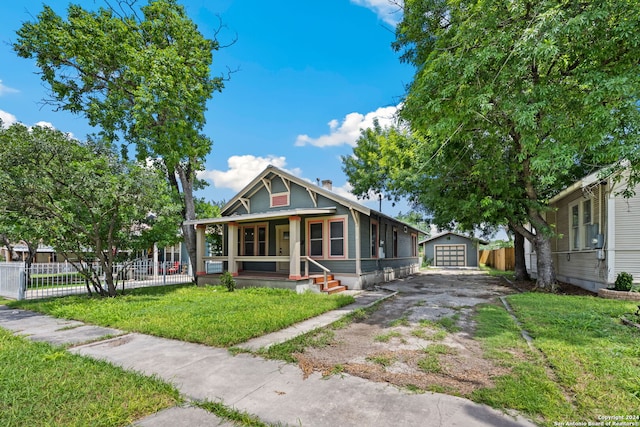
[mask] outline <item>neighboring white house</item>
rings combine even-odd
[[[559,193],[550,200],[549,204],[553,209],[546,216],[547,223],[555,225],[558,237],[552,239],[553,259],[557,277],[559,281],[573,284],[594,292],[599,289],[611,286],[620,272],[626,272],[634,275],[634,281],[640,280],[640,195],[626,199],[619,193],[626,188],[625,179],[618,183],[611,177],[603,179],[598,171],[580,180]],[[525,246],[527,268],[532,275],[536,277],[536,254],[527,240]]]

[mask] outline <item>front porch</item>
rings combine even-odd
[[[304,276],[297,279],[291,279],[288,273],[284,273],[260,271],[240,271],[234,278],[238,288],[255,287],[266,287],[288,289],[301,293],[308,291],[319,293],[333,294],[347,290],[347,287],[341,284],[340,280],[336,280],[332,274],[313,274]],[[197,281],[198,285],[211,284],[219,284],[222,271],[221,272],[209,273],[197,276]]]

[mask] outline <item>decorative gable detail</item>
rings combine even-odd
[[[276,207],[289,206],[290,203],[289,198],[289,192],[284,192],[286,193],[275,193],[271,194],[271,207]]]

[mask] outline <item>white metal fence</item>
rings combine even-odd
[[[84,294],[88,293],[86,281],[78,269],[70,263],[41,263],[33,264],[28,271],[23,263],[15,262],[0,263],[0,296],[12,299],[35,299],[76,294]],[[145,260],[137,260],[132,262],[118,264],[114,272],[114,280],[118,290],[143,287],[158,286],[191,282],[193,277],[188,263],[172,262],[156,262]],[[82,267],[93,272],[102,282],[106,288],[104,274],[98,262],[90,265],[86,264]],[[89,285],[93,293],[93,287]]]

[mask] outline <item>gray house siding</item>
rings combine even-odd
[[[194,225],[201,227],[210,224],[220,224],[224,233],[222,254],[207,257],[211,259],[226,257],[222,262],[225,268],[235,268],[231,273],[248,272],[279,272],[290,271],[290,279],[304,276],[306,266],[310,274],[321,273],[321,269],[303,259],[311,254],[310,226],[315,223],[322,223],[322,254],[317,253],[311,258],[328,269],[345,284],[356,289],[378,282],[404,276],[418,270],[417,243],[418,231],[407,225],[335,194],[326,189],[307,182],[274,167],[268,167],[229,202],[223,209],[223,219],[195,220]],[[299,226],[299,233],[289,232],[294,239],[289,247],[299,246],[299,254],[288,254],[301,259],[300,270],[290,258],[289,269],[285,268],[285,262],[259,258],[264,257],[286,256],[278,246],[282,230],[279,226]],[[263,225],[266,229],[266,250],[262,251],[257,239]],[[344,223],[342,236],[331,235],[331,230],[337,220]],[[373,222],[378,226],[373,253],[371,226]],[[228,234],[232,223],[238,234],[238,239],[229,239]],[[336,243],[342,237],[344,251],[337,251]],[[230,240],[238,246],[232,249],[228,247]],[[319,241],[315,240],[315,249],[319,249]],[[255,257],[255,261],[247,261],[248,257]],[[233,262],[233,257],[243,259]],[[283,218],[276,214],[283,211]],[[253,234],[249,229],[255,226]],[[250,243],[251,235],[254,240]]]
[[[447,261],[444,265],[436,259],[437,246],[441,248],[454,246],[464,245],[464,265],[457,265],[455,266],[474,267],[478,267],[478,243],[470,238],[452,233],[447,233],[443,235],[423,242],[425,252],[424,256],[427,262],[436,267],[445,266],[449,266]],[[448,255],[449,251],[447,251],[446,257],[448,262],[450,256]]]

